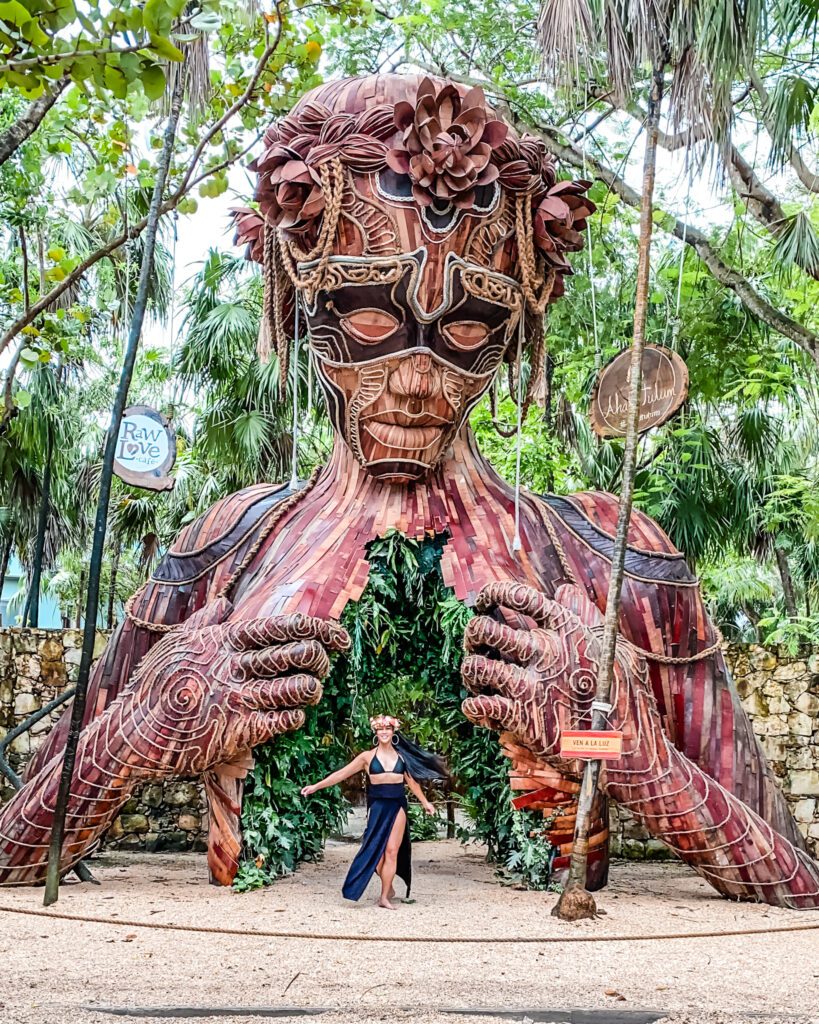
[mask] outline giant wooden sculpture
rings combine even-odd
[[[311,481],[297,489],[262,484],[226,498],[183,533],[128,611],[94,673],[62,859],[67,869],[97,839],[138,780],[177,774],[204,774],[210,809],[209,863],[213,879],[228,885],[237,870],[242,782],[253,746],[302,721],[300,706],[318,700],[329,650],[343,651],[349,639],[333,621],[367,584],[366,544],[392,527],[410,536],[446,535],[441,571],[459,599],[483,612],[468,627],[464,680],[472,694],[463,709],[476,723],[502,729],[515,789],[527,791],[529,806],[560,811],[551,831],[562,867],[569,851],[578,765],[559,758],[559,730],[587,725],[618,503],[610,494],[588,493],[565,498],[516,495],[477,452],[466,418],[506,361],[514,375],[528,346],[533,369],[523,402],[532,400],[543,358],[543,311],[563,290],[567,251],[580,249],[585,219],[592,210],[584,182],[557,181],[552,161],[538,140],[518,136],[490,112],[480,91],[413,77],[377,76],[331,83],[314,91],[267,133],[265,151],[256,163],[260,211],[238,214],[240,235],[264,269],[266,302],[261,349],[275,349],[286,374],[296,295],[309,327],[310,350],[337,434],[331,460]],[[819,907],[819,866],[810,858],[734,692],[692,573],[659,527],[637,512],[631,522],[612,722],[626,734],[623,757],[606,768],[591,846],[590,884],[599,888],[607,874],[605,795],[621,802],[724,894],[796,907]],[[60,723],[28,768],[26,785],[0,813],[0,882],[26,884],[42,878],[65,723]]]

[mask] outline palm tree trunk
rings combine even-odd
[[[60,864],[69,794],[74,773],[77,749],[85,711],[87,690],[93,658],[99,601],[101,567],[106,535],[115,450],[123,413],[126,406],[145,314],[153,266],[160,210],[178,126],[184,91],[186,69],[184,64],[180,69],[175,83],[161,151],[145,230],[143,254],[132,320],[121,374],[105,444],[91,554],[81,657],[52,826],[44,900],[45,907],[53,904],[59,897]]]
[[[85,572],[81,570],[79,578],[78,594],[76,610],[76,623],[75,628],[78,629],[82,626],[82,596],[85,589]]]
[[[45,545],[45,538],[50,512],[50,494],[53,453],[53,430],[50,424],[46,424],[47,438],[46,456],[43,473],[40,503],[30,586],[23,614],[22,625],[37,628],[39,624],[39,610],[43,560]]]
[[[793,621],[797,619],[799,614],[796,599],[794,585],[787,554],[779,544],[774,543],[774,552],[780,577],[782,584],[785,607],[789,618]]]
[[[0,549],[0,598],[2,598],[2,593],[11,553],[12,543],[11,533],[9,532],[3,539]]]
[[[116,586],[121,549],[119,536],[113,538],[114,546],[114,550],[112,554],[111,569],[111,573],[109,587],[107,613],[106,621],[108,629],[113,629],[114,623],[114,609],[116,597]]]
[[[644,159],[636,290],[629,384],[629,410],[625,442],[618,518],[607,598],[605,622],[592,716],[591,730],[606,729],[614,663],[628,530],[631,515],[637,454],[643,352],[648,302],[653,202],[658,130],[667,57],[664,53],[654,64],[646,125],[646,145]],[[597,788],[601,762],[589,759],[585,766],[578,806],[571,863],[567,885],[552,913],[565,920],[593,917],[596,912],[595,900],[585,889],[587,873],[588,840],[592,806]]]

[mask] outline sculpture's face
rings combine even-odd
[[[482,91],[439,81],[379,75],[324,84],[266,132],[264,152],[254,164],[261,218],[253,210],[239,213],[239,233],[267,268],[267,302],[275,345],[284,367],[292,301],[284,301],[288,285],[296,286],[309,326],[311,347],[332,420],[360,464],[378,479],[400,482],[422,479],[438,464],[472,408],[489,387],[523,320],[524,302],[536,325],[548,301],[562,293],[562,275],[571,271],[564,253],[579,248],[591,204],[583,198],[588,182],[557,182],[552,159],[541,140],[513,133],[487,105]]]
[[[415,253],[382,259],[333,257],[324,285],[307,309],[312,352],[333,422],[359,462],[375,477],[400,483],[422,478],[437,465],[473,407],[490,385],[512,337],[521,306],[516,281],[465,261],[451,250],[442,263],[431,259],[430,249],[422,246]]]

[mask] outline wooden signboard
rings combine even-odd
[[[560,756],[566,758],[590,759],[599,760],[615,760],[620,758],[622,754],[622,733],[618,731],[604,731],[584,730],[582,731],[563,731],[561,737]]]
[[[176,460],[176,442],[175,431],[166,417],[148,406],[138,405],[126,409],[120,425],[114,463],[114,473],[127,483],[142,488],[159,491],[172,489],[176,480],[168,475]]]
[[[667,421],[682,405],[688,394],[688,371],[685,363],[677,353],[660,346],[646,345],[642,357],[642,382],[638,429],[642,433]],[[620,353],[603,368],[595,385],[591,399],[590,414],[592,428],[601,437],[625,437],[628,408],[629,374],[631,351],[627,349]]]

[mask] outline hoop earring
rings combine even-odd
[[[373,746],[377,746],[379,742],[377,735],[374,732],[372,736]]]
[[[395,734],[394,734],[391,740],[392,744],[397,747],[399,742],[399,737]]]

